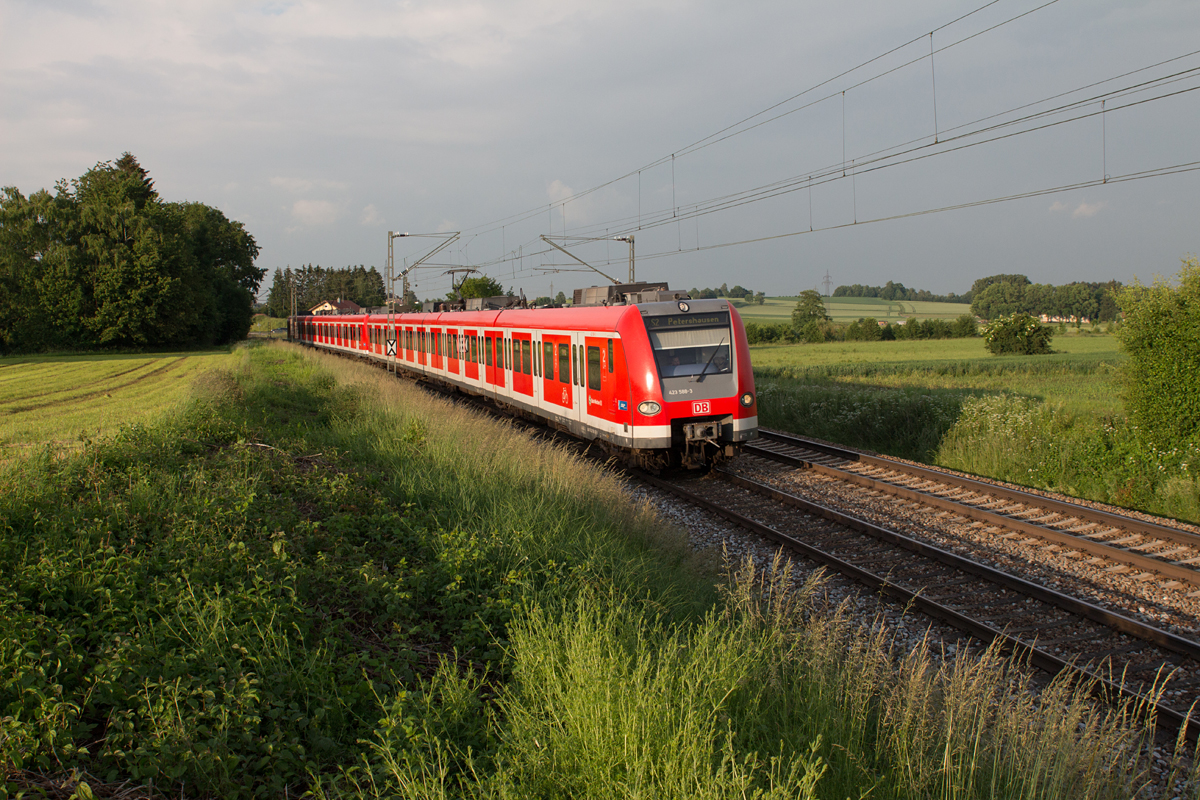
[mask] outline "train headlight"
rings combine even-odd
[[[658,414],[661,410],[661,406],[657,402],[651,401],[647,401],[639,404],[637,408],[639,413],[645,416],[653,416]]]
[[[748,392],[741,395],[740,400],[741,404],[745,407],[750,407],[754,402],[754,395]]]

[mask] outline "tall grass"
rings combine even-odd
[[[964,398],[965,393],[933,390],[878,388],[826,383],[814,384],[795,379],[770,377],[756,373],[759,423],[765,426],[798,433],[854,447],[858,447],[916,460],[926,460],[936,452],[943,438],[954,424]]]
[[[3,467],[0,516],[0,789],[14,795],[39,775],[81,770],[103,781],[150,781],[166,793],[192,796],[555,797],[1126,797],[1136,790],[1149,731],[1117,713],[1095,708],[1063,684],[1034,703],[1019,670],[993,653],[943,669],[926,649],[897,650],[883,632],[819,610],[780,565],[765,582],[748,567],[717,591],[717,575],[645,506],[633,506],[617,477],[472,412],[448,406],[371,368],[278,345],[249,348],[197,385],[191,405],[169,419],[89,443],[80,454],[41,453]]]
[[[898,651],[881,628],[862,629],[844,613],[817,612],[810,601],[818,580],[796,590],[788,569],[777,562],[764,586],[749,562],[731,582],[723,604],[695,623],[669,623],[640,606],[587,595],[559,616],[535,608],[512,627],[513,680],[499,690],[493,712],[484,714],[487,683],[463,677],[446,662],[419,701],[396,702],[382,721],[364,766],[324,785],[328,794],[349,790],[376,797],[590,797],[1002,798],[1131,798],[1146,778],[1138,761],[1154,743],[1151,733],[1134,722],[1135,708],[1101,709],[1086,700],[1087,687],[1056,681],[1036,695],[1025,673],[992,649],[942,665],[925,646]],[[405,713],[432,702],[452,712],[414,727]],[[478,751],[461,746],[463,726],[469,728]]]
[[[1200,440],[1159,444],[1122,417],[1098,418],[1027,398],[1000,394],[967,399],[954,426],[946,433],[933,458],[934,462],[951,468],[1186,520],[1200,521]]]
[[[66,456],[45,450],[3,466],[0,505],[0,754],[3,770],[81,768],[101,777],[146,780],[207,796],[283,795],[356,758],[387,703],[434,672],[439,657],[457,652],[458,664],[506,675],[507,625],[526,608],[562,606],[585,588],[636,598],[670,619],[699,615],[714,602],[714,576],[699,570],[677,534],[662,529],[648,509],[631,507],[616,479],[559,450],[538,446],[523,435],[432,399],[372,369],[303,356],[292,348],[245,348],[225,370],[207,375],[188,408],[153,425],[133,426]]]
[[[851,446],[956,469],[988,477],[1200,523],[1200,441],[1161,442],[1138,429],[1122,412],[1119,369],[1105,353],[1078,355],[949,361],[894,361],[757,368],[760,424]]]

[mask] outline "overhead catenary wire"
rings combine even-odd
[[[929,33],[924,32],[919,35],[788,97],[720,129],[675,151],[673,155],[680,156],[689,154],[773,121],[776,117],[746,128],[739,127],[757,118],[867,67],[924,39]],[[561,203],[574,201],[666,162],[671,156],[665,155],[616,177],[562,199]],[[540,205],[502,218],[463,229],[470,230],[481,229],[480,233],[492,232],[497,225],[521,222],[539,214],[544,206]],[[1060,1],[1049,0],[1043,4],[989,27],[984,30],[946,46],[942,50],[948,49],[984,33],[994,30]],[[990,0],[984,4],[933,29],[934,32],[944,30],[975,15],[1002,1]],[[858,87],[924,59],[923,54],[921,57],[863,80],[846,89]]]
[[[1197,77],[1200,68],[1191,68],[1116,88],[1008,119],[1012,115],[1200,54],[1196,50],[1027,103],[940,131],[937,118],[934,55],[1059,2],[1052,0],[937,48],[932,35],[1000,1],[994,1],[844,72],[766,108],[666,156],[615,179],[560,199],[564,236],[568,231],[565,205],[635,174],[639,179],[637,215],[599,221],[575,229],[583,234],[603,227],[622,230],[655,228],[673,221],[677,226],[690,217],[696,221],[696,248],[683,250],[680,231],[673,253],[696,252],[730,244],[700,246],[698,218],[808,188],[809,232],[874,222],[878,219],[857,220],[856,183],[853,187],[854,222],[828,227],[814,226],[812,188],[849,175],[853,184],[856,176],[1044,130],[1100,115],[1102,130],[1102,183],[1136,179],[1127,177],[1107,181],[1106,114],[1186,94],[1200,87],[1191,86],[1141,99],[1131,96]],[[851,157],[846,147],[843,105],[843,154],[839,175],[832,175],[828,167],[680,206],[676,197],[675,162],[676,158],[769,123],[841,93],[856,88],[928,57],[931,61],[934,128],[932,137],[922,136],[860,156]],[[766,119],[761,117],[914,43],[930,36],[930,52],[806,104]],[[671,208],[646,210],[642,206],[641,172],[670,160],[671,169]],[[500,264],[514,259],[503,241],[501,257],[483,262],[481,266]],[[917,212],[879,219],[897,219],[969,206],[950,206],[940,209]],[[520,221],[540,212],[540,207],[504,219]],[[475,237],[496,229],[485,225],[473,227]],[[979,202],[983,204],[1034,195],[1021,194]],[[524,245],[520,247],[522,274],[533,274],[524,266]],[[641,259],[664,257],[664,253],[642,253]],[[1151,170],[1145,177],[1173,174]],[[515,223],[506,221],[501,227],[503,239],[507,226]],[[535,257],[547,254],[542,250],[529,253]],[[737,241],[745,244],[772,238]],[[1072,187],[1060,188],[1042,191],[1069,191]],[[547,208],[552,217],[553,202]],[[798,235],[795,231],[780,236]]]
[[[911,139],[908,143],[917,145],[899,152],[889,152],[892,148],[887,148],[855,161],[854,173],[871,172],[1010,138],[1081,120],[1102,113],[1096,110],[971,142],[963,140],[1084,107],[1093,106],[1102,98],[1111,99],[1200,76],[1200,66],[1131,86],[1127,86],[979,129],[962,132],[955,136],[942,138],[934,151],[932,142]],[[672,211],[672,216],[665,219],[662,211],[647,218],[643,213],[638,223],[643,229],[656,227],[671,219],[715,213],[784,194],[797,189],[830,182],[850,173],[844,164],[838,163],[786,179],[717,197],[689,206],[690,211]],[[1106,105],[1105,111],[1115,111],[1195,91],[1200,85],[1116,106]],[[607,221],[603,224],[632,223],[632,218]],[[962,131],[970,123],[951,129]]]
[[[704,245],[697,244],[693,249],[683,251],[684,254],[729,248],[801,236],[806,234],[832,231],[866,225],[930,215],[1092,188],[1106,184],[1122,183],[1200,171],[1200,160],[1118,175],[1061,185],[949,205],[849,222],[840,223],[807,230],[800,230]],[[670,250],[639,255],[640,261],[655,260],[680,255],[679,251]]]

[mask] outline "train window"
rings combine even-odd
[[[558,346],[558,378],[561,383],[567,383],[570,371],[569,362],[568,345],[560,343]]]
[[[478,356],[476,342],[476,337],[471,337],[469,341],[469,361],[473,363],[478,363]]]
[[[541,363],[541,359],[538,355],[538,341],[532,341],[531,344],[533,356],[533,372],[534,376],[540,376],[542,367]]]
[[[531,374],[532,366],[531,341],[527,339],[520,342],[522,367],[522,373],[527,375]]]
[[[592,390],[600,390],[602,373],[601,356],[600,348],[596,346],[587,346],[587,374],[588,388]]]
[[[613,339],[610,338],[607,345],[608,349],[608,372],[611,374],[614,370],[614,346]]]
[[[577,346],[573,344],[571,346],[571,356],[572,360],[571,367],[571,380],[572,384],[578,385],[579,381],[578,380],[578,361]]]
[[[704,329],[650,331],[650,339],[660,375],[664,377],[707,375],[731,372],[729,327],[702,328]]]
[[[487,366],[493,366],[493,338],[490,336],[486,336],[484,349],[485,355],[485,362]]]
[[[543,346],[544,362],[544,375],[547,380],[554,380],[554,371],[555,347],[553,343],[545,342]]]

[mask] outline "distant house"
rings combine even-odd
[[[338,299],[335,301],[325,301],[313,307],[309,312],[312,315],[350,315],[362,313],[362,307],[352,301]]]

